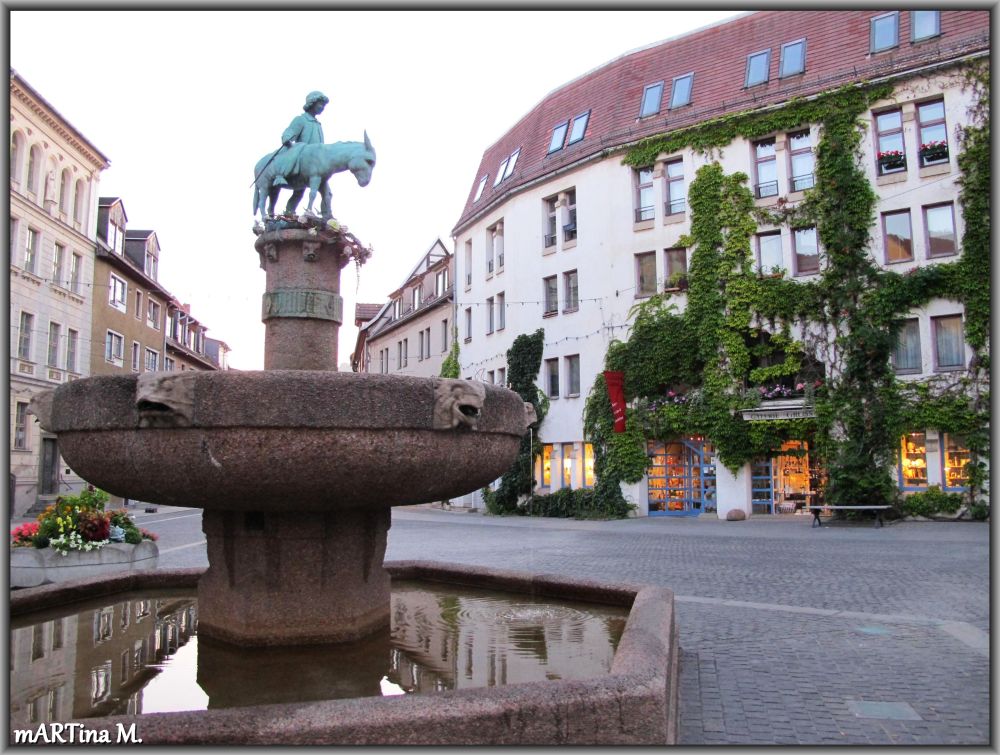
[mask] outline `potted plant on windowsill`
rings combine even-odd
[[[758,278],[783,278],[786,273],[785,269],[779,266],[774,266],[766,270],[761,268],[758,273]]]
[[[877,157],[879,165],[882,171],[894,170],[905,167],[905,156],[903,152],[899,150],[888,150],[890,151],[879,152]]]
[[[686,272],[675,272],[666,280],[664,291],[667,292],[675,292],[688,290],[688,280]]]
[[[921,159],[925,164],[942,161],[947,159],[949,155],[948,143],[944,141],[931,141],[920,145],[919,154]]]

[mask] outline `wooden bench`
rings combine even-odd
[[[807,507],[811,511],[814,518],[811,527],[821,526],[820,515],[824,510],[840,510],[851,511],[874,510],[876,513],[875,527],[880,527],[884,526],[881,512],[892,507],[889,505],[811,505]]]

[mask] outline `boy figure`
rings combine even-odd
[[[277,171],[273,181],[274,186],[287,186],[286,175],[297,172],[299,168],[299,150],[293,150],[293,144],[324,144],[322,127],[316,116],[322,112],[330,100],[322,92],[314,91],[307,95],[302,115],[296,116],[282,134],[281,139],[285,154],[281,155],[277,162]]]

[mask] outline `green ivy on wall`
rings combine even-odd
[[[989,80],[986,66],[970,66],[965,77],[979,103],[960,139],[961,196],[965,226],[962,255],[957,261],[926,266],[902,275],[879,268],[868,249],[878,199],[861,166],[861,114],[893,92],[892,83],[845,87],[808,101],[792,100],[779,109],[741,113],[641,142],[628,150],[622,162],[637,167],[652,165],[660,155],[690,148],[703,154],[717,153],[737,138],[752,139],[819,124],[814,186],[797,206],[777,212],[756,207],[744,173],[725,175],[717,161],[701,167],[688,190],[692,231],[679,242],[690,250],[686,309],[678,314],[663,294],[654,296],[634,308],[628,341],[612,343],[605,358],[606,369],[624,371],[629,432],[615,435],[602,375],[595,380],[585,407],[585,435],[594,446],[598,497],[621,498],[619,482],[637,482],[647,469],[646,441],[701,434],[713,440],[719,459],[733,471],[753,459],[773,455],[787,439],[804,438],[825,461],[828,473],[827,500],[832,503],[893,503],[898,495],[893,480],[898,440],[904,430],[928,427],[963,433],[976,458],[970,466],[970,503],[983,492],[988,451],[989,235]],[[942,387],[939,382],[901,383],[891,368],[891,355],[906,313],[936,297],[952,298],[966,305],[966,339],[976,354],[970,376],[959,384]],[[760,223],[815,228],[826,261],[818,278],[806,282],[756,274],[750,242]],[[739,411],[759,404],[759,387],[787,378],[800,379],[817,414],[815,419],[748,422]],[[807,354],[827,360],[825,382],[812,380]],[[801,341],[791,336],[796,325]]]

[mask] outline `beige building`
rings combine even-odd
[[[453,258],[439,238],[422,256],[401,287],[394,291],[374,316],[365,321],[359,308],[359,336],[351,362],[355,371],[388,374],[402,374],[425,377],[437,376],[451,347],[453,322]]]
[[[103,297],[103,290],[93,287],[98,184],[100,173],[109,166],[108,158],[14,71],[10,71],[10,384],[9,407],[11,422],[9,497],[9,516],[20,515],[34,505],[43,506],[61,493],[79,489],[84,483],[62,462],[55,437],[41,431],[27,409],[34,395],[90,373],[92,299]]]

